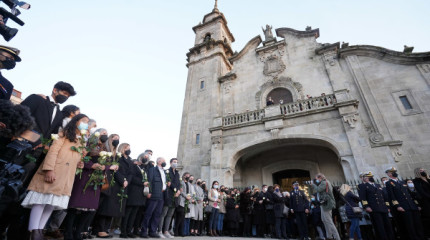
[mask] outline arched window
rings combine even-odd
[[[208,42],[211,38],[211,36],[209,33],[205,35],[204,42]]]
[[[274,104],[284,104],[288,103],[293,102],[293,98],[292,94],[288,89],[284,88],[275,88],[267,95],[266,100],[267,106]]]

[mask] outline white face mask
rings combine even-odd
[[[409,188],[414,188],[414,184],[413,183],[409,183],[407,184]]]
[[[177,163],[172,163],[171,167],[173,168],[177,168],[178,163],[177,165]]]
[[[267,188],[263,188],[263,191],[266,192],[267,190]]]
[[[384,181],[383,182],[384,186],[386,183],[387,182],[389,181],[386,180]]]
[[[91,135],[95,133],[97,129],[96,128],[92,128],[90,131],[90,133]]]

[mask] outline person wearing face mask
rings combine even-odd
[[[414,171],[415,175],[415,179],[414,177],[413,182],[415,189],[417,193],[417,199],[421,208],[421,219],[424,227],[425,226],[430,226],[430,178],[427,172],[424,168],[416,168]],[[427,239],[430,239],[430,228],[425,227],[427,228],[424,228],[424,234]]]
[[[365,183],[362,186],[359,190],[359,196],[363,207],[365,211],[369,214],[378,239],[385,240],[390,240],[394,239],[394,235],[390,221],[388,215],[390,205],[389,200],[385,195],[381,186],[375,182],[374,176],[371,171],[363,174],[363,179]]]
[[[187,195],[186,192],[189,192],[189,188],[187,184],[185,183],[189,180],[190,173],[186,172],[184,172],[182,176],[181,183],[180,194],[178,198],[178,205],[176,208],[175,218],[175,222],[174,235],[177,236],[184,236],[184,231],[185,211],[185,204],[186,200],[190,200],[191,198],[192,197]]]
[[[408,190],[407,185],[402,181],[398,179],[397,168],[392,167],[388,169],[387,168],[386,173],[390,180],[386,184],[387,192],[390,200],[395,210],[392,212],[393,216],[398,223],[401,239],[409,239],[413,240],[424,239],[422,223],[421,222],[418,203],[416,200],[414,201]]]
[[[162,213],[160,218],[159,227],[158,225],[159,232],[158,234],[167,238],[172,238],[172,237],[169,231],[169,227],[176,207],[176,202],[175,200],[179,197],[181,184],[179,178],[179,173],[177,169],[178,165],[178,159],[173,157],[170,161],[170,168],[166,172],[166,176],[170,179],[171,183],[169,187],[164,192],[164,204]]]
[[[62,126],[60,127],[60,131],[62,131],[62,130],[73,117],[79,114],[80,114],[80,108],[74,105],[68,105],[64,107],[61,112],[62,112],[63,117]]]
[[[326,179],[324,174],[318,173],[313,181],[311,185],[312,193],[316,194],[317,198],[321,205],[321,219],[324,224],[326,232],[327,238],[332,238],[337,240],[341,239],[332,218],[332,209],[335,208],[335,200],[333,194],[333,188],[330,182]]]
[[[18,56],[20,52],[18,49],[0,45],[0,69],[3,69],[10,70],[14,68],[16,63],[21,61],[21,58]],[[10,100],[13,90],[13,84],[4,77],[2,75],[0,71],[0,99]]]
[[[80,133],[79,126],[83,123],[87,123],[89,119],[85,114],[79,114],[71,120],[64,130],[64,136],[54,141],[43,162],[32,179],[28,187],[29,192],[23,201],[22,206],[26,208],[31,208],[30,219],[28,229],[31,233],[31,239],[44,239],[43,230],[53,210],[67,209],[77,168],[83,168],[85,163],[81,161],[81,155],[71,149],[73,147],[77,148],[82,145],[78,139]]]
[[[195,217],[195,199],[192,197],[195,196],[195,191],[193,183],[194,181],[194,176],[190,175],[187,180],[186,178],[185,184],[188,185],[186,189],[185,187],[184,193],[188,195],[186,196],[191,196],[191,198],[189,201],[188,210],[189,211],[185,213],[184,228],[184,236],[189,236],[190,234],[190,227],[192,219],[193,218]],[[194,231],[193,234],[194,236]]]
[[[171,185],[171,182],[167,182],[166,174],[164,168],[166,165],[165,158],[159,157],[156,161],[157,165],[149,170],[148,174],[149,192],[147,196],[146,209],[145,211],[141,229],[141,237],[146,238],[150,237],[155,238],[160,238],[160,236],[157,232],[157,230],[163,208],[164,202],[163,192]]]
[[[195,216],[193,220],[193,224],[191,226],[192,232],[194,232],[194,236],[201,236],[201,232],[203,224],[204,217],[203,216],[203,209],[204,191],[201,187],[202,183],[202,179],[197,179],[193,189],[195,189],[197,202],[195,206]]]
[[[285,204],[285,199],[282,194],[280,190],[280,186],[277,184],[275,184],[274,187],[273,197],[274,205],[275,228],[275,230],[276,238],[281,239],[283,238],[281,224],[282,226],[282,218],[284,217],[283,212]]]
[[[264,202],[266,198],[265,197],[258,187],[254,187],[254,193],[253,197],[254,201],[253,218],[253,225],[255,225],[256,231],[256,236],[262,238],[264,237],[265,233],[265,226],[266,222]],[[263,188],[268,187],[265,185],[263,185]]]
[[[100,135],[97,140],[97,144],[88,155],[92,158],[87,162],[84,165],[82,176],[77,175],[75,178],[67,212],[67,216],[65,220],[65,226],[64,239],[79,239],[89,235],[88,230],[90,224],[95,215],[99,203],[100,195],[100,186],[95,191],[93,187],[89,187],[84,190],[86,184],[89,180],[92,173],[96,170],[105,171],[105,166],[98,163],[99,153],[106,150],[104,143],[107,139],[107,129],[98,129],[97,131]],[[53,229],[53,222],[56,222],[53,214],[50,220],[49,226]],[[54,237],[56,232],[51,233],[46,233],[45,235]],[[61,221],[56,224],[57,229],[61,225]]]
[[[121,181],[117,181],[119,166],[117,162],[119,158],[117,155],[119,143],[120,138],[118,134],[110,134],[107,140],[104,144],[107,152],[113,155],[107,159],[107,165],[109,165],[109,168],[105,169],[106,182],[110,184],[112,182],[112,178],[115,178],[113,186],[109,185],[109,187],[105,190],[101,190],[99,205],[95,219],[94,224],[93,231],[97,237],[102,238],[110,238],[110,235],[107,233],[111,224],[113,217],[119,217],[118,214],[119,209],[113,210],[111,203],[116,200],[115,204],[119,203],[119,199],[117,195],[120,191],[121,187],[120,182],[124,187],[124,182],[127,186],[129,181],[124,181],[124,179],[118,179]]]
[[[219,206],[218,206],[221,201],[218,190],[219,189],[219,185],[218,181],[213,181],[212,186],[208,194],[209,205],[213,208],[210,214],[209,224],[208,231],[209,229],[208,235],[211,236],[218,236],[217,232],[216,231],[216,225],[218,217],[219,210]]]
[[[308,231],[307,219],[307,215],[309,212],[309,202],[305,194],[302,190],[299,189],[299,185],[298,181],[294,181],[296,182],[293,182],[293,189],[290,193],[290,210],[292,214],[294,214],[299,232],[300,239],[307,239],[309,238]]]

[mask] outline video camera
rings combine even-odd
[[[21,179],[24,177],[25,171],[23,167],[19,165],[7,162],[7,161],[0,159],[0,169],[2,169],[0,172],[0,198],[6,197],[11,201],[21,201],[25,194],[25,188],[23,187],[23,183]]]
[[[10,41],[17,33],[18,29],[6,26],[7,20],[10,19],[12,20],[21,26],[25,24],[22,20],[17,17],[21,13],[16,7],[18,6],[24,9],[28,9],[32,6],[31,5],[24,2],[21,2],[17,0],[0,0],[4,3],[11,9],[11,13],[5,9],[1,7],[0,8],[0,15],[4,19],[0,19],[0,33],[6,41]]]

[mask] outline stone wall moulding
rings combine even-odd
[[[286,43],[284,41],[280,42],[277,42],[273,44],[269,45],[256,49],[256,52],[261,62],[265,63],[264,64],[263,74],[266,76],[273,77],[275,78],[286,69],[286,66],[282,59],[282,57],[285,53],[285,47]]]
[[[350,114],[343,116],[343,119],[346,124],[347,122],[350,128],[355,128],[355,122],[359,121],[358,120],[358,114],[356,113],[352,113],[354,114]]]
[[[429,86],[430,86],[430,64],[417,64],[417,67],[426,81]]]

